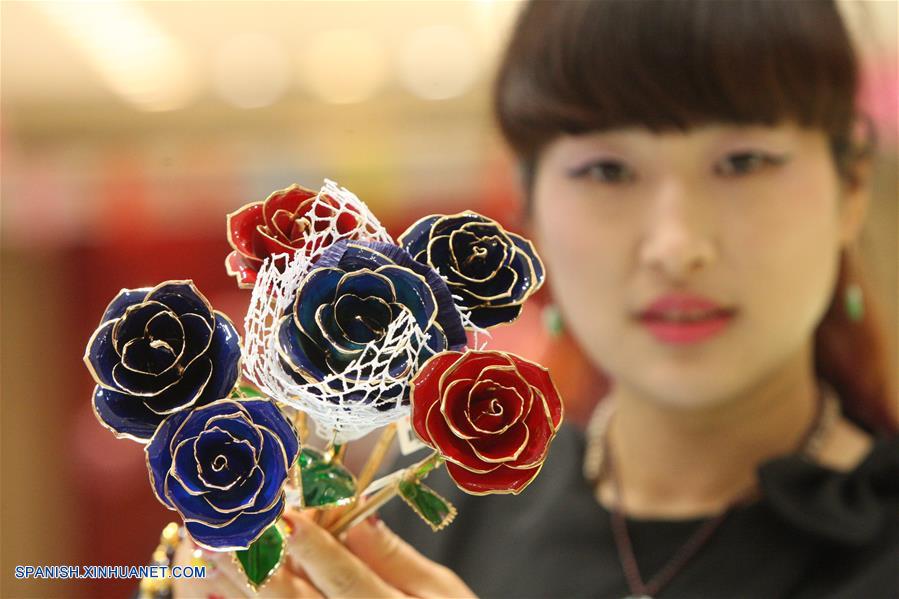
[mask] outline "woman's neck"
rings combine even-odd
[[[609,426],[609,441],[621,485],[623,509],[629,516],[649,518],[690,518],[718,512],[756,483],[756,468],[764,461],[796,450],[814,418],[818,394],[810,344],[764,381],[741,394],[708,408],[685,409],[670,406],[641,394],[625,385],[616,385],[609,398],[616,401],[616,410]],[[612,498],[611,480],[604,480],[599,489],[600,500],[609,506]]]

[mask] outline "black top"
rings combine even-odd
[[[770,460],[759,468],[763,499],[734,510],[704,546],[657,596],[663,598],[828,598],[867,599],[899,596],[899,438],[879,438],[866,458],[852,472],[839,473],[795,455]],[[385,523],[430,558],[451,568],[481,597],[541,598],[586,597],[619,598],[630,595],[611,533],[609,511],[596,501],[591,486],[581,474],[586,440],[582,432],[563,425],[553,444],[542,472],[521,495],[470,496],[458,490],[442,468],[425,481],[460,510],[455,522],[436,534],[401,501],[395,499],[380,510]],[[644,582],[654,576],[706,519],[668,521],[627,518],[628,529]]]

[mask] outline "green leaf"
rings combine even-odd
[[[457,514],[456,508],[449,502],[423,483],[404,480],[399,483],[399,491],[402,498],[434,531],[438,531],[450,524]]]
[[[234,554],[241,566],[250,584],[256,589],[268,580],[277,570],[280,566],[285,552],[285,537],[275,524],[264,531],[262,535],[245,550],[234,551]]]
[[[242,383],[235,387],[231,394],[231,398],[245,398],[266,397],[263,393],[248,383]]]
[[[322,508],[336,507],[349,504],[354,500],[356,487],[355,477],[342,465],[329,462],[322,453],[314,449],[306,447],[300,453],[298,460],[301,470],[301,476],[305,507]]]

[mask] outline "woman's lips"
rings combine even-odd
[[[647,308],[638,314],[638,319],[656,339],[664,343],[675,344],[688,344],[701,342],[720,333],[728,327],[736,313],[735,309],[727,308],[705,297],[685,294],[670,294],[657,299]]]

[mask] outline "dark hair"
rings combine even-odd
[[[494,107],[500,129],[520,161],[526,197],[530,199],[536,162],[543,147],[562,133],[574,134],[638,125],[657,132],[686,129],[716,122],[747,124],[775,124],[787,121],[824,131],[829,139],[836,168],[845,184],[855,185],[855,165],[870,151],[873,135],[860,142],[853,132],[857,117],[858,66],[849,35],[833,0],[776,1],[772,0],[600,0],[530,1],[521,12],[495,81]],[[844,255],[834,302],[816,334],[817,373],[842,393],[846,413],[871,430],[896,431],[899,426],[893,403],[882,328],[876,318],[876,309],[867,311],[862,325],[840,318],[842,293],[846,284],[861,280],[856,264]]]

